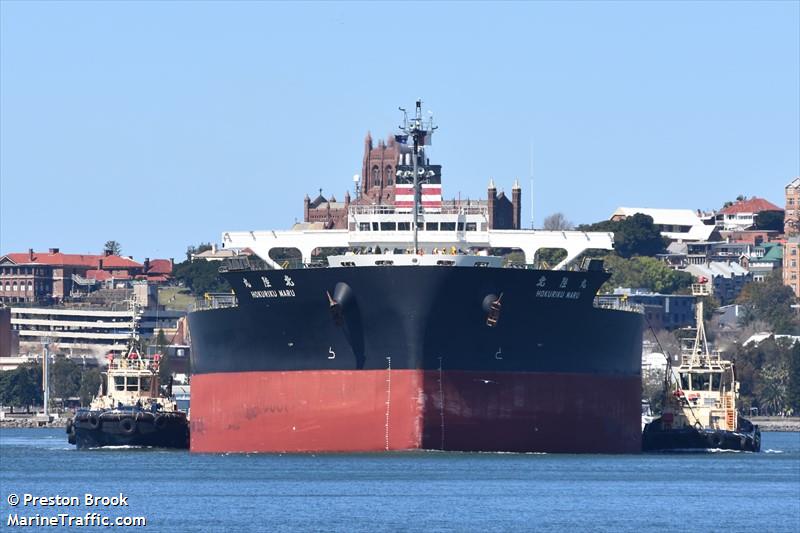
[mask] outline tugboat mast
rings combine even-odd
[[[412,157],[413,171],[413,193],[414,197],[412,221],[413,231],[413,250],[415,254],[418,253],[418,221],[420,189],[418,164],[419,148],[429,142],[430,136],[437,127],[433,125],[432,117],[426,124],[423,120],[421,106],[423,101],[419,98],[416,102],[415,117],[409,121],[406,110],[401,107],[398,109],[404,113],[404,123],[398,128],[407,136],[411,136],[413,143],[413,153]]]

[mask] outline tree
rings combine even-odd
[[[80,385],[78,394],[80,398],[81,405],[85,407],[89,405],[96,394],[98,393],[102,379],[102,375],[99,369],[95,368],[88,368],[81,375]]]
[[[563,213],[558,212],[547,216],[544,220],[543,229],[550,231],[572,230],[574,227],[573,223],[567,219]]]
[[[117,256],[121,254],[121,244],[114,240],[110,240],[105,243],[103,248],[106,253],[111,255],[115,255]]]
[[[790,409],[793,414],[800,414],[800,342],[794,342],[789,354],[788,371],[787,398],[787,403]]]
[[[644,256],[653,256],[664,251],[667,243],[654,224],[652,217],[641,213],[637,213],[632,216],[616,221],[602,221],[592,224],[578,226],[577,230],[584,231],[614,232],[614,249],[619,256],[629,258],[635,255]]]
[[[78,395],[81,383],[81,366],[72,360],[62,356],[55,359],[50,369],[50,390],[55,398],[60,398],[62,407],[67,399]]]
[[[621,220],[614,236],[615,241],[614,248],[621,257],[631,257],[635,255],[646,256],[653,256],[664,251],[666,246],[665,240],[653,223],[652,217],[637,212],[632,216]]]
[[[211,243],[201,243],[197,246],[191,245],[187,247],[186,256],[186,261],[192,261],[192,256],[203,252],[212,249]]]
[[[649,257],[635,257],[627,259],[611,253],[605,260],[605,265],[612,273],[611,277],[604,286],[604,291],[610,291],[617,287],[644,288],[663,294],[673,294],[691,287],[692,277],[690,273],[673,270],[660,260]]]
[[[783,231],[784,225],[784,211],[765,211],[756,215],[755,224],[755,228],[759,230],[768,230]]]
[[[800,332],[800,326],[795,311],[791,307],[796,301],[793,291],[783,284],[781,269],[777,269],[770,273],[763,282],[758,283],[752,282],[745,285],[735,303],[745,306],[746,312],[742,320],[745,324],[752,320],[762,320],[768,324],[774,333],[787,334],[795,334]]]
[[[230,290],[229,284],[219,276],[219,269],[220,263],[215,261],[196,260],[195,261],[188,260],[175,265],[173,276],[187,287],[196,295],[202,295],[207,292],[221,292]]]
[[[3,372],[0,381],[0,404],[15,407],[25,407],[27,411],[31,405],[41,405],[43,396],[41,383],[42,369],[40,364],[27,364],[21,365],[14,370]]]

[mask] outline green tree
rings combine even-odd
[[[746,312],[742,320],[745,324],[755,320],[761,320],[767,323],[774,333],[785,334],[796,334],[800,332],[800,326],[795,311],[791,306],[797,302],[792,290],[783,284],[781,270],[779,269],[769,274],[762,283],[748,283],[742,290],[735,303],[745,306]]]
[[[221,292],[230,290],[229,284],[219,276],[219,269],[220,263],[215,261],[195,260],[197,261],[186,261],[175,265],[173,276],[191,290],[196,296],[200,296],[207,292]]]
[[[765,211],[758,214],[755,221],[755,228],[761,230],[768,230],[783,231],[784,225],[784,211]]]
[[[3,372],[0,381],[0,404],[7,405],[12,407],[25,407],[27,411],[31,405],[41,405],[43,395],[41,382],[42,370],[40,365],[36,364],[19,365],[20,366],[13,370]]]
[[[787,393],[788,377],[788,369],[782,365],[766,365],[761,370],[755,385],[755,393],[760,408],[765,414],[776,415],[783,413],[786,410],[788,397]]]
[[[601,290],[608,292],[617,287],[644,288],[664,294],[673,294],[685,290],[691,286],[692,280],[691,274],[674,270],[658,259],[647,257],[634,257],[626,259],[615,254],[610,254],[605,259],[605,265],[612,273],[611,277]]]
[[[117,256],[121,254],[121,247],[120,243],[114,240],[110,240],[105,243],[103,248],[104,252],[108,253],[112,255],[117,255]]]
[[[50,368],[50,390],[54,398],[60,398],[62,409],[66,400],[71,397],[77,396],[80,389],[81,379],[81,366],[76,363],[72,360],[62,356],[56,358]]]
[[[211,243],[201,243],[197,246],[191,245],[187,247],[186,256],[186,261],[192,261],[192,256],[203,252],[212,249]]]
[[[81,405],[85,407],[89,405],[94,396],[98,393],[102,379],[102,375],[99,369],[95,368],[87,368],[81,375],[80,386],[78,394],[80,398]]]
[[[788,369],[787,400],[788,407],[791,409],[792,414],[800,414],[800,342],[795,342],[792,346],[789,354]]]
[[[652,217],[641,213],[637,213],[620,221],[602,221],[592,224],[578,226],[577,230],[586,231],[614,232],[614,248],[617,254],[623,257],[628,258],[638,255],[643,256],[653,256],[665,250],[666,242],[654,224]]]

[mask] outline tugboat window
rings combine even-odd
[[[132,377],[128,377],[126,383],[126,390],[129,391],[138,391],[138,378]]]
[[[147,377],[144,377],[140,378],[140,386],[142,391],[149,391],[151,387],[151,378]]]
[[[122,376],[116,376],[114,377],[115,385],[115,389],[118,391],[123,391],[125,388],[125,378]]]
[[[690,389],[689,379],[689,375],[686,373],[681,373],[680,376],[681,385],[681,389],[688,390]]]
[[[706,374],[692,374],[692,390],[708,390],[709,380],[709,376]]]
[[[716,391],[720,390],[721,379],[721,375],[720,373],[716,373],[711,375],[712,382],[711,387],[711,389]]]
[[[398,225],[398,231],[410,231],[410,223],[408,222],[399,222]]]

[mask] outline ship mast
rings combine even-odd
[[[413,152],[412,156],[413,172],[413,191],[414,199],[412,220],[413,232],[413,249],[415,254],[418,253],[418,221],[420,189],[418,161],[420,147],[424,147],[429,142],[430,136],[437,127],[433,125],[433,121],[432,117],[426,124],[423,120],[421,106],[423,101],[419,98],[416,102],[415,117],[409,120],[405,109],[401,107],[399,109],[404,113],[404,119],[403,123],[399,128],[405,135],[411,137],[413,143],[412,148]]]

